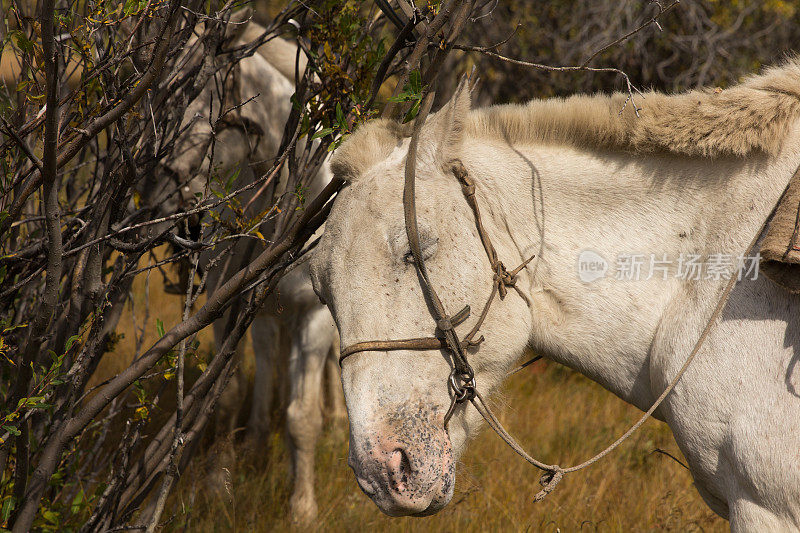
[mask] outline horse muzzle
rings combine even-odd
[[[363,492],[369,496],[382,512],[391,516],[402,516],[409,515],[422,516],[436,513],[452,499],[455,477],[455,465],[450,441],[439,416],[429,421],[418,412],[417,415],[381,424],[364,431],[351,432],[349,463]]]

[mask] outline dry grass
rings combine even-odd
[[[631,440],[595,466],[567,477],[551,496],[535,505],[531,498],[539,489],[539,474],[520,459],[496,437],[486,430],[470,447],[458,468],[456,493],[451,504],[434,517],[393,519],[383,516],[358,487],[347,463],[347,427],[327,427],[317,450],[317,487],[320,513],[317,529],[331,531],[374,529],[393,531],[588,531],[724,531],[728,524],[709,511],[695,490],[688,472],[667,456],[653,452],[657,447],[682,458],[666,425],[650,420]],[[636,420],[640,413],[584,377],[556,365],[539,363],[511,379],[500,412],[501,420],[533,454],[547,461],[571,465],[599,451]],[[164,516],[170,519],[167,531],[288,531],[294,529],[287,511],[291,477],[283,437],[280,433],[254,452],[240,454],[224,487],[210,487],[201,456],[183,476]],[[180,299],[163,293],[160,274],[154,272],[150,281],[151,314],[148,323],[148,343],[155,339],[155,318],[160,318],[168,328],[178,320],[181,310]],[[98,374],[107,375],[123,367],[131,357],[134,345],[130,311],[126,311],[119,328],[126,336],[108,356]],[[140,325],[145,283],[143,276],[133,287]],[[211,334],[203,332],[201,352],[211,348]]]
[[[329,426],[317,450],[317,486],[320,511],[317,529],[328,531],[376,529],[391,531],[566,531],[590,530],[613,531],[726,531],[727,523],[709,511],[695,490],[689,473],[670,458],[652,451],[659,448],[681,457],[666,425],[655,421],[647,423],[627,444],[591,469],[571,475],[545,501],[534,505],[531,498],[539,489],[537,472],[512,453],[498,438],[486,431],[472,445],[459,466],[456,493],[451,504],[434,517],[392,519],[383,515],[358,488],[347,463],[347,428]],[[639,412],[581,376],[552,364],[516,376],[510,384],[501,418],[529,449],[545,459],[571,465],[600,450],[637,418]],[[204,487],[203,467],[197,463],[184,477],[173,500],[174,530],[182,530],[188,519],[188,531],[288,531],[293,529],[288,513],[289,471],[282,437],[276,436],[260,450],[239,460],[230,477],[230,495]]]

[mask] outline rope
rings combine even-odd
[[[535,502],[540,501],[550,493],[561,480],[565,474],[575,472],[591,465],[603,458],[625,441],[650,417],[672,391],[685,373],[696,356],[725,307],[737,280],[737,276],[732,273],[711,315],[694,346],[681,368],[665,389],[641,418],[616,440],[600,452],[583,462],[567,468],[563,468],[558,465],[549,465],[530,456],[514,438],[505,429],[493,413],[478,391],[475,391],[475,397],[471,402],[487,423],[514,451],[529,463],[545,472],[540,482],[544,488],[533,497]],[[743,257],[749,255],[760,237],[768,225],[774,213],[774,206],[773,211],[765,220],[743,253]]]

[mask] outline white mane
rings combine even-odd
[[[624,93],[573,96],[532,101],[526,104],[498,105],[470,111],[464,125],[465,137],[497,139],[513,144],[558,144],[638,152],[669,152],[695,157],[744,157],[754,153],[775,155],[780,151],[794,121],[800,118],[800,60],[793,59],[760,75],[751,76],[742,83],[727,89],[701,89],[673,95],[651,92],[638,99],[639,117]],[[332,163],[339,173],[354,177],[385,157],[409,131],[395,122],[380,120],[365,125],[351,136],[337,152]]]

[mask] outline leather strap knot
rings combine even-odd
[[[463,194],[471,204],[473,203],[476,189],[474,183],[469,176],[462,162],[457,159],[451,160],[451,169],[454,175],[458,180],[461,186]]]
[[[474,375],[471,372],[466,374],[460,373],[454,369],[450,376],[450,385],[454,394],[454,399],[457,404],[466,401],[471,401],[475,396],[476,392],[475,387],[476,387]]]
[[[507,270],[501,261],[497,261],[495,268],[494,281],[497,285],[497,290],[502,300],[507,295],[507,287],[514,287],[516,282],[516,273]]]
[[[443,332],[453,329],[453,324],[449,316],[445,316],[440,319],[436,320],[436,328]]]

